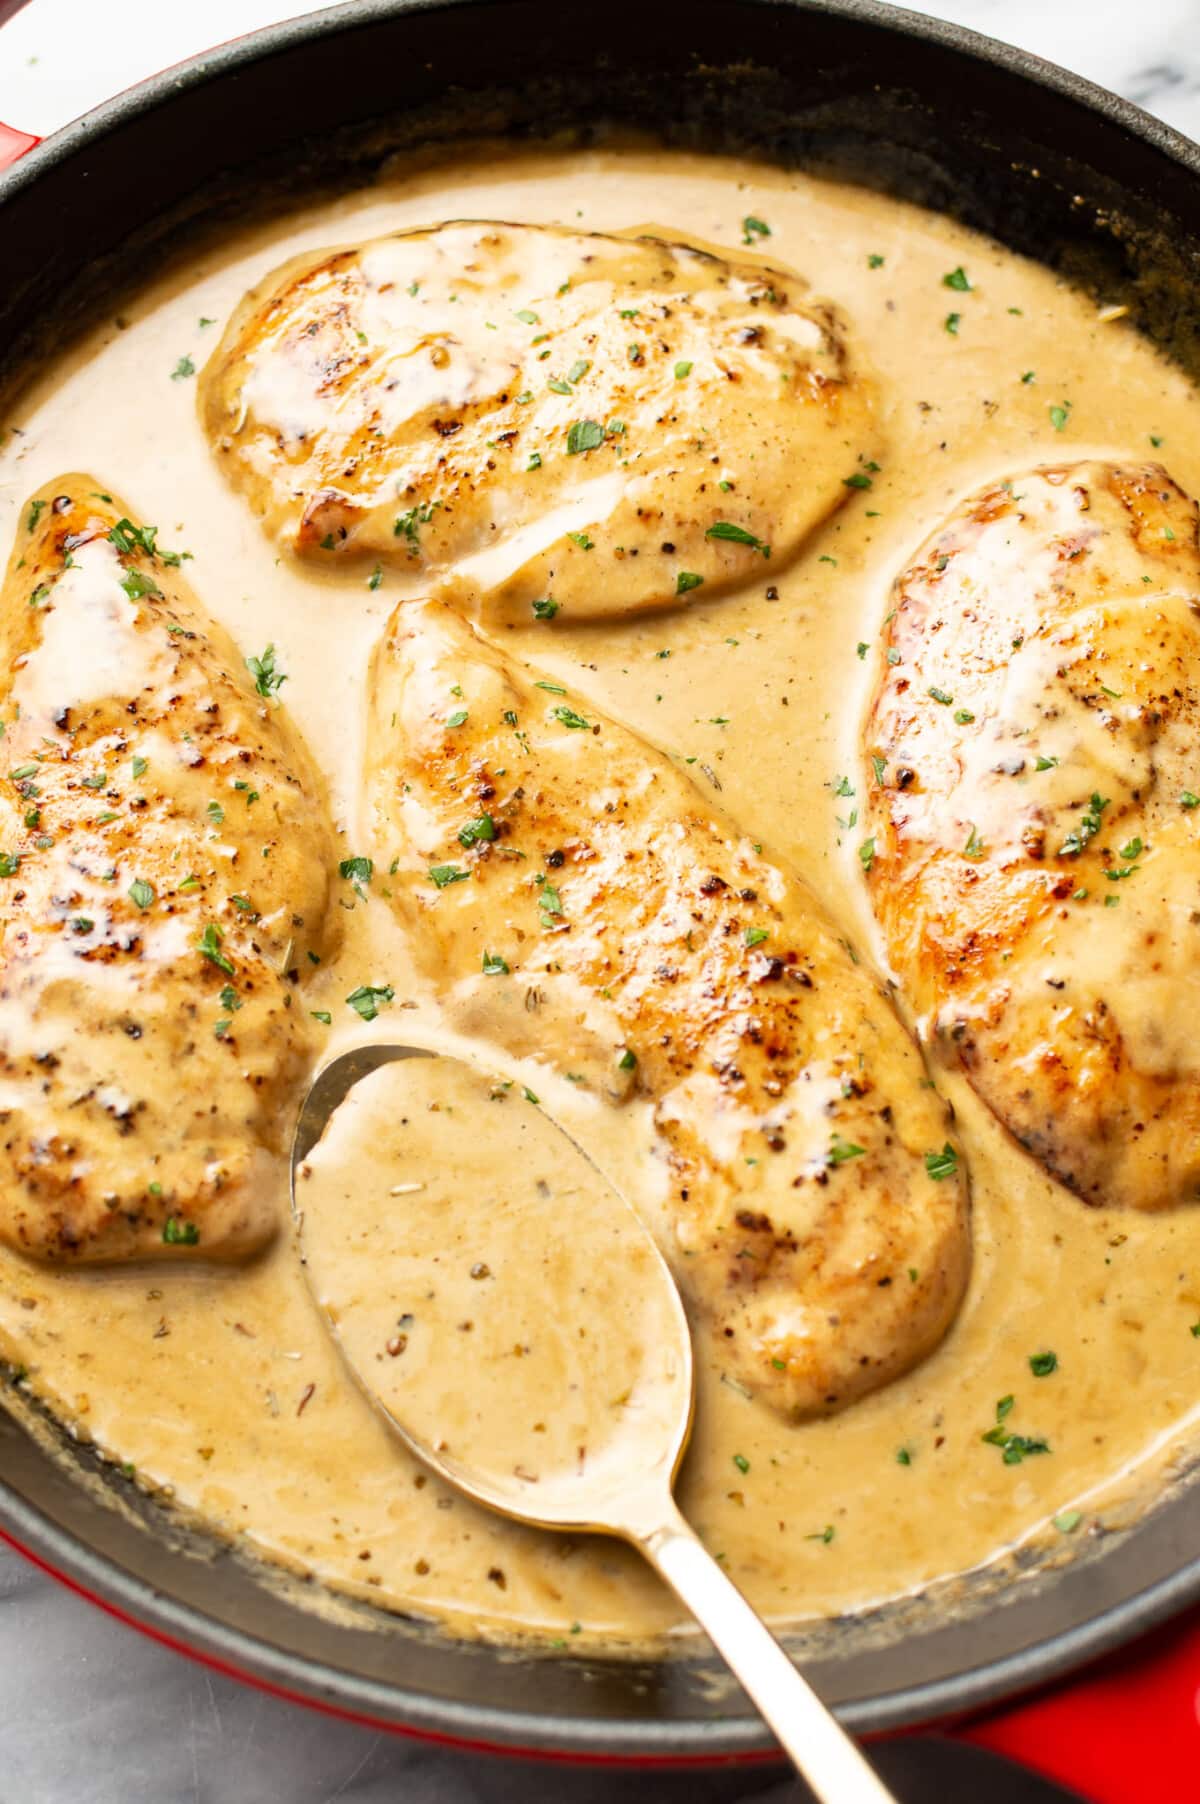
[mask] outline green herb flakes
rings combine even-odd
[[[255,682],[255,689],[260,696],[267,697],[275,695],[287,679],[286,675],[277,669],[275,644],[268,644],[261,656],[248,658],[244,661]]]
[[[925,1171],[930,1178],[939,1182],[958,1173],[958,1156],[953,1146],[947,1141],[940,1152],[927,1152],[924,1156]]]
[[[357,1013],[364,1022],[370,1023],[377,1018],[380,1005],[394,1001],[394,991],[391,985],[363,985],[358,987],[345,998],[346,1003]]]

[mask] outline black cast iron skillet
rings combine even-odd
[[[557,0],[353,0],[352,4],[265,31],[159,76],[70,126],[0,177],[0,381],[15,391],[22,371],[203,229],[318,186],[368,180],[384,155],[401,147],[498,132],[530,140],[567,129],[585,141],[607,126],[635,127],[682,146],[745,151],[847,177],[945,211],[1129,308],[1143,330],[1191,371],[1200,365],[1200,315],[1192,304],[1200,262],[1200,150],[1132,107],[1031,57],[953,28],[861,0],[614,0],[574,11]],[[713,1758],[763,1749],[765,1731],[701,1660],[636,1664],[508,1655],[361,1609],[334,1623],[304,1609],[289,1585],[188,1530],[46,1424],[31,1436],[19,1391],[0,1412],[0,1530],[68,1582],[176,1645],[265,1684],[349,1714],[476,1744],[605,1757]],[[820,1689],[863,1733],[963,1713],[1071,1670],[1200,1597],[1200,1533],[1195,1490],[1178,1481],[1134,1530],[1087,1541],[1057,1570],[1019,1570],[823,1628],[800,1646]]]

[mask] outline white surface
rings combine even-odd
[[[614,1775],[455,1756],[328,1719],[221,1679],[119,1626],[41,1576],[14,1556],[0,1551],[0,1804],[398,1804],[608,1804],[732,1804],[735,1799],[777,1804],[797,1795],[771,1775]],[[0,32],[0,121],[43,135],[148,74],[256,26],[318,8],[293,0],[35,0]],[[1111,0],[959,0],[926,10],[1003,38],[1083,72],[1200,137],[1200,7],[1195,0],[1145,0],[1137,7]]]

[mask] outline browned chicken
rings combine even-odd
[[[1200,1195],[1200,715],[1200,565],[1196,507],[1160,466],[1091,462],[1026,471],[970,497],[925,544],[895,585],[883,673],[867,727],[866,748],[876,766],[865,865],[892,962],[940,1053],[959,1062],[1002,1123],[1061,1181],[1090,1203],[1159,1208]]]
[[[373,667],[368,779],[379,869],[425,966],[460,1017],[518,1056],[536,1051],[576,1082],[588,1081],[615,1104],[635,1091],[652,1100],[664,1169],[674,1268],[745,1382],[790,1416],[838,1408],[906,1369],[937,1344],[958,1308],[970,1262],[965,1181],[946,1136],[946,1112],[880,986],[823,921],[808,890],[739,834],[664,757],[554,684],[514,668],[442,603],[410,603],[395,610]]]
[[[201,413],[224,472],[288,549],[332,563],[348,554],[389,562],[418,576],[444,579],[443,591],[494,620],[588,618],[672,603],[773,574],[848,494],[875,447],[870,390],[849,349],[843,325],[795,274],[670,243],[491,222],[458,222],[294,260],[245,297],[201,379]]]
[[[293,986],[321,945],[332,850],[322,822],[319,783],[276,701],[259,695],[229,637],[201,614],[173,554],[90,477],[76,473],[47,486],[24,510],[0,603],[0,700],[5,768],[0,784],[0,1236],[8,1246],[45,1258],[97,1262],[155,1255],[237,1258],[264,1242],[275,1223],[290,1104],[309,1057],[306,1022]],[[267,661],[258,680],[266,693],[277,685]]]

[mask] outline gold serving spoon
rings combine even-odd
[[[408,1447],[434,1472],[479,1504],[536,1527],[619,1536],[639,1549],[698,1620],[822,1804],[895,1804],[891,1794],[679,1512],[671,1492],[693,1423],[693,1363],[689,1329],[674,1281],[652,1237],[605,1177],[520,1084],[498,1081],[473,1064],[419,1047],[371,1043],[334,1058],[317,1077],[302,1108],[292,1147],[292,1202],[309,1286],[356,1380]]]

